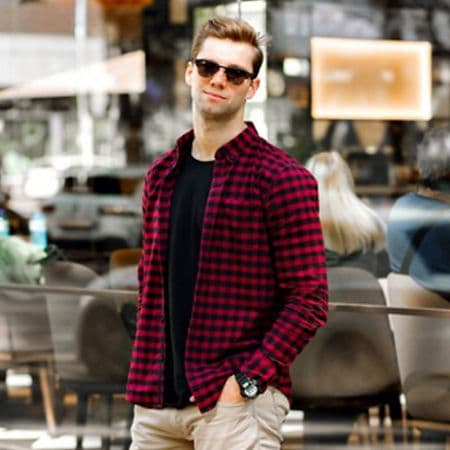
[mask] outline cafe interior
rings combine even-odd
[[[152,161],[172,147],[177,137],[191,127],[191,102],[184,75],[195,30],[214,14],[241,17],[271,38],[266,47],[260,89],[246,107],[246,116],[263,136],[304,164],[314,153],[336,151],[350,167],[356,194],[386,222],[396,199],[417,189],[417,146],[428,129],[450,125],[450,0],[0,0],[0,449],[128,449],[133,408],[124,397],[132,341],[138,287],[137,268],[142,246],[141,199],[145,174]],[[450,449],[450,314],[447,300],[423,289],[408,276],[387,272],[381,276],[349,268],[329,272],[329,321],[292,365],[293,401],[283,428],[283,450],[316,449]]]

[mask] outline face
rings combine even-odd
[[[228,80],[224,69],[222,68],[210,76],[201,76],[193,61],[188,63],[185,76],[187,84],[191,87],[191,92],[193,103],[194,114],[201,114],[205,119],[228,120],[239,115],[243,115],[245,101],[253,97],[259,85],[259,80],[246,78],[240,85]],[[241,69],[252,74],[253,70],[252,62],[254,51],[250,45],[225,39],[207,38],[204,42],[196,58],[211,61],[225,67]]]

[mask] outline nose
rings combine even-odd
[[[218,71],[211,77],[211,83],[219,83],[221,84],[225,83],[227,79],[226,78],[225,69],[222,67],[220,67]]]

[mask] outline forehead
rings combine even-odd
[[[197,58],[211,59],[220,64],[226,66],[236,66],[245,68],[249,71],[253,71],[253,63],[254,49],[250,44],[242,42],[237,42],[227,39],[220,39],[212,37],[208,37],[204,42],[198,53]]]

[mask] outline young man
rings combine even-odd
[[[185,77],[193,99],[193,129],[179,138],[174,149],[153,163],[147,175],[143,199],[143,252],[139,267],[140,288],[137,332],[130,371],[127,397],[135,406],[131,449],[186,449],[207,450],[280,449],[281,425],[288,411],[290,390],[289,366],[327,317],[327,291],[325,261],[318,211],[316,184],[310,173],[284,152],[260,138],[252,124],[244,122],[244,106],[260,86],[257,76],[263,58],[256,31],[242,20],[215,18],[207,22],[195,37]]]

